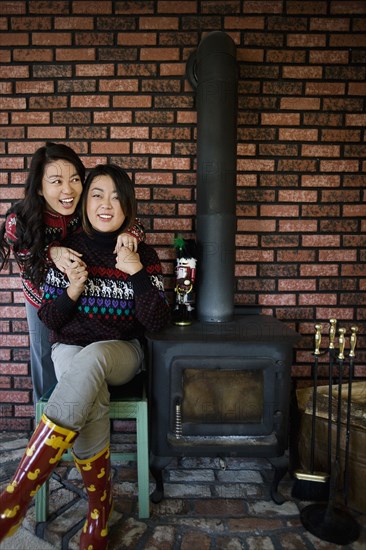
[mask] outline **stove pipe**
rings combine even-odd
[[[224,32],[216,31],[209,34],[201,41],[196,52],[191,55],[187,64],[187,77],[196,90],[197,118],[197,205],[196,234],[198,253],[196,297],[198,319],[203,322],[225,322],[231,320],[234,310],[234,288],[236,213],[236,156],[237,150],[236,137],[237,115],[237,76],[236,49],[233,40]]]

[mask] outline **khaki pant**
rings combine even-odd
[[[110,396],[107,385],[122,385],[131,380],[140,369],[143,359],[143,350],[138,340],[126,341],[112,340],[92,343],[84,347],[57,343],[52,346],[52,357],[58,382],[44,410],[47,417],[58,425],[80,433],[74,444],[74,452],[78,458],[85,459],[94,456],[108,445],[110,438],[110,429],[109,412]]]

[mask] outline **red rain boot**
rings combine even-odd
[[[26,514],[28,505],[38,490],[48,478],[57,465],[65,451],[71,447],[77,436],[76,432],[60,427],[43,415],[40,422],[32,436],[29,442],[24,455],[10,483],[0,496],[0,542],[7,536],[11,536],[18,528]]]
[[[88,496],[88,509],[87,518],[82,531],[80,539],[80,550],[106,550],[108,545],[108,520],[112,512],[111,473],[109,444],[105,449],[93,457],[85,460],[80,460],[74,455],[75,464],[81,474]]]

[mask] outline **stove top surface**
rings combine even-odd
[[[204,341],[227,341],[240,342],[277,341],[284,338],[288,343],[294,344],[300,339],[300,335],[294,330],[290,328],[284,323],[273,317],[265,315],[235,315],[231,321],[213,323],[193,321],[191,325],[185,326],[178,326],[172,325],[157,333],[146,333],[148,341],[170,342],[177,341],[193,342]]]

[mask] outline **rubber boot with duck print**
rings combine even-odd
[[[12,479],[0,496],[0,543],[6,536],[12,536],[21,524],[27,511],[28,505],[39,489],[48,478],[56,467],[65,451],[71,447],[78,433],[59,426],[43,415],[29,442],[22,459]]]
[[[74,459],[76,466],[82,477],[88,496],[88,507],[87,518],[81,533],[80,542],[80,550],[106,550],[108,546],[108,520],[112,512],[111,468],[110,459],[110,450],[109,445],[106,448],[91,458],[82,460],[78,459],[74,454]]]

